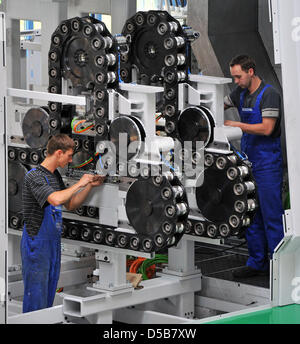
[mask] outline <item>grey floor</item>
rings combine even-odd
[[[243,266],[246,264],[248,257],[248,253],[246,245],[238,248],[225,251],[219,246],[200,244],[195,244],[195,262],[197,267],[201,269],[202,275],[232,281],[240,282],[242,283],[260,287],[269,288],[269,275],[261,276],[256,276],[245,278],[234,278],[232,274],[233,270]],[[244,241],[240,241],[238,243],[234,243],[231,245],[240,245]],[[231,246],[230,243],[226,249]]]

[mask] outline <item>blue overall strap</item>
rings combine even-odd
[[[257,97],[255,105],[256,106],[254,107],[259,109],[259,107],[262,97],[264,93],[267,88],[271,87],[271,85],[267,84],[262,90]]]
[[[262,97],[264,93],[267,88],[271,87],[271,85],[267,84],[261,91],[258,96],[257,95],[256,102],[254,108],[258,107],[261,101]],[[245,96],[246,90],[245,90],[240,93],[240,100],[239,109],[239,113],[241,113],[242,109],[243,109]],[[251,108],[247,109],[249,111],[250,109]]]
[[[240,101],[239,108],[238,110],[241,115],[241,113],[244,103],[244,101],[246,90],[245,90],[241,92],[240,95]]]
[[[27,172],[26,175],[32,171],[35,171],[36,169],[37,168],[33,168]]]

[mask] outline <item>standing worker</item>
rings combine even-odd
[[[23,202],[24,228],[21,243],[22,269],[24,288],[23,313],[28,312],[49,307],[53,304],[60,272],[62,213],[62,204],[69,210],[73,210],[80,206],[94,186],[100,186],[103,182],[103,177],[89,174],[84,174],[78,182],[69,188],[65,188],[62,178],[57,169],[59,167],[64,168],[68,163],[72,162],[72,157],[75,145],[73,140],[68,136],[64,134],[58,134],[50,139],[47,146],[47,156],[41,164],[31,170],[25,175],[22,198]]]
[[[256,63],[252,58],[246,55],[241,55],[232,59],[230,63],[230,71],[235,83],[238,87],[228,96],[224,100],[224,108],[234,107],[238,109],[241,121],[225,121],[224,125],[241,128],[243,133],[241,143],[241,150],[246,153],[252,165],[253,174],[257,184],[259,206],[252,225],[246,229],[246,238],[248,246],[249,256],[246,266],[233,271],[233,277],[248,277],[256,275],[267,274],[269,269],[269,255],[271,259],[275,248],[284,236],[282,220],[283,211],[281,194],[283,173],[282,166],[282,157],[280,139],[281,101],[280,95],[271,85],[267,84],[256,75]]]

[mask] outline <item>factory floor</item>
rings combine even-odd
[[[248,257],[248,253],[246,245],[241,246],[237,248],[230,249],[230,247],[242,245],[244,240],[229,242],[226,246],[222,247],[217,245],[212,245],[197,243],[195,247],[195,261],[196,265],[201,271],[204,276],[212,277],[230,281],[238,282],[264,288],[269,288],[269,275],[261,276],[254,276],[246,278],[234,278],[232,274],[233,270],[246,265]]]
[[[239,248],[227,249],[217,245],[209,245],[202,243],[197,243],[195,246],[195,259],[196,265],[201,271],[204,276],[229,281],[236,282],[250,286],[259,287],[268,290],[270,287],[269,276],[255,276],[247,278],[234,278],[232,274],[233,270],[245,265],[248,258],[247,245],[241,245],[244,240],[238,240],[231,246],[236,246]],[[300,304],[292,304],[279,307],[268,307],[267,304],[265,309],[259,309],[256,311],[247,312],[230,316],[230,314],[224,317],[222,316],[218,319],[211,321],[207,317],[207,322],[203,322],[206,324],[300,324]],[[228,243],[227,247],[230,247],[232,243]]]

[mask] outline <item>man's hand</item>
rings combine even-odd
[[[81,188],[85,187],[89,184],[93,182],[95,177],[93,174],[84,174],[81,178],[78,183]]]
[[[239,124],[240,122],[229,120],[225,120],[224,123],[225,126],[239,127]]]
[[[245,133],[256,135],[263,135],[267,136],[272,134],[276,122],[276,118],[269,118],[263,117],[261,123],[250,124],[237,121],[225,120],[223,125],[227,126],[238,127]]]
[[[102,185],[105,179],[105,176],[95,175],[94,174],[94,178],[93,181],[89,184],[93,187]]]

